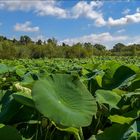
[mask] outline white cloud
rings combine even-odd
[[[129,36],[129,38],[126,44],[128,45],[135,44],[140,44],[140,36],[138,35],[136,36]]]
[[[140,23],[140,13],[136,13],[131,15],[126,15],[126,16],[119,19],[114,19],[111,17],[109,18],[107,24],[110,26],[117,26],[124,25],[132,23]]]
[[[103,3],[98,1],[97,2],[93,1],[92,1],[89,3],[85,1],[81,1],[79,2],[72,8],[71,13],[71,18],[74,18],[85,17],[95,21],[95,25],[99,27],[102,26],[103,26],[107,23],[106,22],[103,18],[103,17],[102,13],[97,10],[99,8],[103,5]]]
[[[18,10],[27,11],[34,7],[35,3],[32,1],[18,0],[14,1],[10,0],[6,1],[0,0],[0,8],[2,9],[6,9],[12,11]]]
[[[129,13],[130,13],[131,10],[127,8],[128,9],[125,9],[122,13],[122,14],[127,15]]]
[[[108,25],[109,26],[119,26],[135,23],[140,23],[140,8],[138,8],[136,9],[136,13],[132,14],[127,14],[132,10],[128,9],[125,9],[123,12],[124,15],[125,13],[125,16],[117,19],[113,19],[112,17],[109,17],[108,20],[106,20],[103,18],[103,14],[97,10],[96,9],[96,5],[99,8],[104,4],[100,2],[98,3],[94,1],[95,5],[91,3],[93,2],[93,1],[89,3],[85,2],[87,1],[82,1],[78,3],[72,8],[73,12],[72,12],[74,16],[72,17],[79,18],[81,16],[85,16],[87,18],[94,20],[95,24],[95,25],[99,27]]]
[[[102,16],[100,13],[96,12],[95,8],[99,8],[102,4],[103,3],[99,2],[92,1],[89,3],[85,1],[81,1],[77,3],[71,10],[71,18],[76,18],[76,19],[82,16],[86,17],[90,19],[97,19],[97,18]]]
[[[40,0],[33,1],[31,0],[32,1],[22,0],[10,0],[6,1],[0,0],[0,9],[6,9],[12,11],[19,10],[24,11],[28,11],[32,10],[33,11],[39,15],[46,16],[48,15],[55,16],[63,18],[66,16],[66,11],[63,9],[59,7],[57,2],[53,0],[46,1]]]
[[[114,20],[111,16],[108,20],[108,22],[107,22],[109,26],[113,26],[124,25],[127,23],[127,19],[125,18],[116,19]]]
[[[109,17],[108,20],[106,20],[103,18],[103,14],[96,9],[100,8],[103,4],[104,3],[97,1],[99,2],[92,1],[89,3],[85,1],[81,1],[79,2],[72,8],[71,13],[71,18],[75,18],[84,17],[88,18],[94,21],[94,25],[98,26],[96,27],[107,26],[105,25],[112,26],[120,26],[133,23],[140,23],[140,8],[137,8],[136,13],[132,14],[128,14],[131,10],[127,8],[128,9],[126,9],[121,13],[125,14],[125,16],[117,19],[113,19],[112,17]]]
[[[117,33],[121,33],[125,32],[125,29],[121,29],[117,31]]]
[[[124,41],[127,40],[128,37],[126,36],[111,35],[109,32],[104,32],[106,33],[96,34],[92,34],[76,38],[70,38],[60,41],[61,43],[64,42],[70,45],[74,44],[75,43],[81,42],[82,43],[89,42],[93,44],[98,43],[106,45],[108,48],[108,50],[111,46],[112,48],[112,45],[118,42]]]
[[[31,22],[27,21],[24,23],[16,23],[15,27],[14,25],[14,29],[15,31],[24,32],[38,32],[39,31],[39,27],[38,26],[32,27],[31,26]]]
[[[97,22],[94,23],[98,25],[96,26],[101,26],[105,25],[105,21],[104,21],[102,13],[97,10],[104,4],[102,2],[98,1],[91,1],[89,2],[85,1],[81,1],[77,2],[74,6],[68,9],[66,9],[62,8],[60,2],[53,0],[38,0],[34,1],[20,0],[14,0],[16,1],[10,0],[6,1],[0,0],[0,9],[6,9],[12,11],[18,10],[25,11],[32,11],[38,15],[43,16],[55,16],[59,18],[76,19],[82,17],[84,17],[90,19]]]
[[[54,1],[42,1],[38,2],[38,4],[35,9],[35,11],[38,15],[45,16],[51,15],[52,16],[56,16],[60,18],[66,18],[67,16],[67,11],[65,9],[58,7],[57,3]]]
[[[77,3],[71,10],[69,14],[71,15],[68,17],[73,18],[75,18],[76,19],[80,17],[84,17],[92,20],[95,21],[95,25],[98,26],[104,26],[106,23],[104,19],[103,20],[103,16],[102,13],[97,10],[98,9],[103,5],[103,3],[98,1],[97,2],[93,1],[89,2],[85,1],[81,1]]]
[[[101,17],[98,17],[95,21],[95,25],[98,27],[104,26],[108,23],[103,19],[102,15]]]
[[[38,0],[34,1],[20,0],[11,0],[3,1],[5,0],[0,0],[0,9],[6,9],[12,11],[18,10],[27,11],[32,11],[38,15],[41,16],[55,16],[59,18],[72,19],[77,19],[81,17],[87,18],[93,20],[94,25],[99,27],[104,26],[120,26],[133,23],[140,23],[140,8],[138,8],[136,9],[136,13],[132,14],[128,14],[130,11],[130,9],[125,9],[123,12],[124,15],[125,13],[125,16],[117,19],[112,18],[114,17],[109,17],[108,20],[105,20],[103,16],[103,14],[100,10],[100,9],[103,4],[103,2],[99,1],[81,1],[77,2],[74,6],[68,9],[62,8],[60,2],[53,0]]]

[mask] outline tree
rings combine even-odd
[[[14,44],[18,42],[14,37],[12,41]]]
[[[57,45],[57,40],[54,38],[50,39],[48,39],[47,42],[48,44],[52,44],[55,48]]]
[[[43,43],[41,39],[40,39],[35,43],[38,45],[42,45],[42,43]]]
[[[136,54],[136,46],[134,46],[136,45],[132,46],[132,56],[135,56]]]
[[[8,40],[7,39],[7,38],[3,36],[0,36],[0,41]]]
[[[84,48],[86,52],[88,57],[91,57],[93,54],[93,45],[90,43],[84,43]]]
[[[118,43],[113,46],[113,50],[112,51],[116,52],[120,52],[125,46],[125,45],[121,43]]]
[[[94,47],[100,51],[105,51],[106,49],[107,48],[103,45],[99,44],[95,44]]]
[[[16,57],[16,49],[14,45],[13,45],[11,41],[7,40],[5,42],[4,40],[1,44],[0,49],[0,57],[3,59],[12,59]]]
[[[23,36],[21,36],[20,39],[21,40],[19,40],[22,45],[27,45],[27,44],[32,42],[31,38],[29,36],[25,35]]]

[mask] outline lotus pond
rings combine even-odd
[[[90,59],[37,59],[29,60],[31,59],[9,60],[0,60],[0,140],[139,140],[140,138],[140,57],[97,57]]]

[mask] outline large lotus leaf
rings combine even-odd
[[[92,137],[91,139],[88,140],[128,140],[128,137],[125,136],[125,134],[128,130],[130,126],[131,125],[126,124],[122,125],[120,124],[116,124],[108,128],[106,128],[104,132],[95,136],[96,137]]]
[[[93,115],[97,114],[96,113],[97,108],[95,100],[88,90],[87,89],[83,84],[84,83],[80,82],[78,78],[70,75],[64,74],[56,74],[58,75],[53,75],[49,77],[45,80],[38,80],[34,85],[32,91],[33,100],[35,101],[36,108],[45,116],[56,123],[56,124],[60,124],[64,126],[71,126],[76,127],[87,126],[91,123]]]
[[[23,77],[26,72],[26,68],[22,65],[19,65],[17,66],[16,67],[16,73],[17,75],[22,77],[22,75]]]
[[[139,69],[140,70],[138,66],[135,64],[129,64],[128,67],[129,67],[134,71],[137,73],[139,73]]]
[[[122,84],[122,82],[126,80],[128,78],[135,74],[135,72],[130,68],[126,66],[123,65],[117,68],[118,69],[113,69],[113,70],[109,68],[103,77],[103,83],[102,81],[103,88],[108,89],[112,89],[117,87]]]
[[[112,81],[111,81],[115,72],[120,65],[120,64],[113,62],[111,62],[107,64],[108,67],[105,71],[105,73],[102,80],[102,86],[107,89],[108,87],[109,89],[109,87],[112,83]]]
[[[3,97],[1,101],[1,105],[0,106],[1,106],[0,111],[0,123],[6,123],[10,122],[10,121],[19,110],[20,110],[21,104],[20,104],[14,100],[12,96],[10,95],[11,93],[7,91]]]
[[[135,81],[131,84],[132,85],[128,87],[129,91],[132,91],[137,89],[140,88],[140,80],[136,80],[138,81]]]
[[[8,123],[14,116],[17,112],[18,111],[19,111],[21,105],[14,100],[10,100],[12,101],[8,103],[7,106],[1,108],[0,117],[0,122],[3,123]]]
[[[123,89],[124,88],[128,91],[132,92],[140,88],[140,75],[134,74],[136,75],[134,75],[127,79],[123,82],[122,83],[118,88]]]
[[[123,65],[119,67],[116,71],[113,77],[113,78],[116,82],[117,84],[117,81],[119,85],[120,84],[125,80],[135,74],[135,71],[134,71],[130,68],[126,66],[123,66]]]
[[[7,65],[3,64],[0,64],[0,74],[2,74],[8,72],[8,70],[9,70]]]
[[[0,124],[0,140],[22,140],[21,136],[20,135],[17,130],[13,127],[9,126],[6,126],[2,124]]]
[[[119,85],[120,86],[116,88],[118,88],[129,87],[136,78],[138,76],[136,75],[137,74],[133,75],[125,80],[126,81],[121,82],[123,83]]]
[[[97,90],[96,93],[96,99],[99,103],[103,104],[102,103],[108,104],[111,108],[118,108],[117,105],[121,99],[121,97],[116,93],[112,91],[106,90]]]
[[[140,130],[140,125],[138,121],[136,121],[131,125],[132,124],[127,125],[129,124],[114,124],[114,125],[110,127],[105,129],[104,132],[101,133],[96,135],[95,137],[95,135],[91,136],[92,137],[88,140],[139,140],[140,138],[140,132],[139,134]]]

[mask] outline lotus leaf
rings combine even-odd
[[[33,99],[35,102],[36,108],[45,116],[56,123],[56,124],[60,124],[64,126],[69,126],[78,127],[87,126],[91,123],[93,115],[97,114],[96,113],[97,108],[95,100],[88,90],[78,78],[70,75],[64,74],[57,74],[49,77],[45,80],[38,80],[33,87],[32,93]]]

